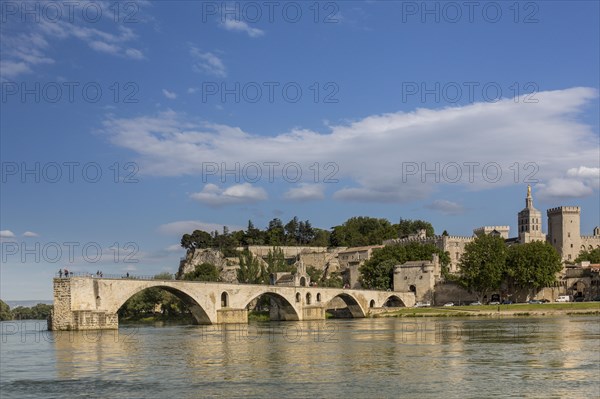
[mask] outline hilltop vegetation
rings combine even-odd
[[[416,233],[420,229],[425,229],[427,236],[434,236],[434,227],[428,222],[420,220],[407,220],[401,219],[397,224],[393,224],[386,219],[360,216],[362,217],[352,217],[340,225],[333,227],[329,230],[314,228],[309,220],[301,221],[296,216],[285,224],[278,218],[272,219],[263,231],[255,226],[250,219],[246,230],[230,232],[226,226],[221,233],[214,231],[210,233],[198,229],[189,234],[183,234],[181,241],[181,246],[189,250],[197,248],[215,248],[221,250],[226,257],[237,256],[236,248],[253,245],[280,246],[291,246],[295,245],[333,247],[351,247],[381,244],[384,240],[396,238]]]

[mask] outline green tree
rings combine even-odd
[[[254,257],[250,251],[246,250],[240,254],[239,259],[239,268],[237,271],[237,279],[239,283],[254,284],[261,284],[268,280],[266,277],[266,271],[261,265],[258,259]]]
[[[518,245],[514,245],[508,248],[506,263],[506,274],[511,285],[517,285],[521,287],[527,287],[533,290],[534,292],[543,287],[551,285],[556,279],[556,275],[562,268],[561,257],[552,245],[547,242],[538,241],[534,241],[529,243]]]
[[[499,289],[505,273],[507,250],[503,239],[499,236],[485,235],[475,238],[472,242],[465,244],[465,251],[460,261],[460,282],[464,286],[471,292],[475,293],[480,301],[489,293]]]
[[[12,320],[13,318],[12,312],[11,312],[10,308],[4,301],[0,300],[0,321]]]
[[[600,248],[595,248],[590,251],[586,250],[582,250],[579,254],[577,258],[576,257],[575,262],[588,261],[591,263],[596,264],[600,263]]]
[[[267,236],[267,241],[269,245],[276,246],[283,245],[285,242],[285,232],[284,227],[282,221],[278,218],[274,218],[269,222],[266,234]]]
[[[393,227],[389,221],[385,219],[380,219],[368,217],[352,217],[341,225],[333,227],[330,239],[331,246],[343,246],[352,247],[381,244],[386,239],[395,238],[397,235]]]
[[[393,285],[393,267],[399,263],[392,259],[388,259],[381,262],[375,263],[374,262],[368,265],[365,263],[360,269],[361,278],[360,276],[361,284],[366,288],[371,289],[384,290],[391,289]]]
[[[195,266],[194,270],[185,274],[182,279],[190,281],[209,281],[214,282],[219,281],[220,273],[216,266],[210,263],[205,262]]]
[[[284,227],[285,233],[285,238],[286,244],[291,245],[298,243],[299,235],[299,224],[298,219],[295,215]]]
[[[270,276],[271,273],[290,272],[294,270],[293,266],[288,265],[285,259],[283,250],[279,247],[275,247],[270,249],[267,255],[266,264],[267,262],[267,272]]]
[[[398,237],[402,237],[407,236],[411,234],[417,234],[418,230],[425,229],[426,231],[426,236],[429,237],[434,236],[434,229],[431,223],[421,220],[400,219],[399,223],[393,226],[397,232]]]

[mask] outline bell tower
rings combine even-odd
[[[533,207],[533,202],[531,186],[527,185],[527,194],[525,199],[526,207],[518,213],[518,226],[519,242],[523,244],[533,241],[545,241],[546,239],[545,234],[542,233],[542,219],[541,212]]]

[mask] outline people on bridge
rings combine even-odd
[[[68,269],[65,268],[64,271],[65,278],[68,278],[69,277],[69,273]]]
[[[59,278],[62,278],[63,274],[63,273],[62,269],[59,269],[58,274],[59,274]]]

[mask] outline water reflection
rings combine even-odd
[[[155,398],[169,396],[190,397],[270,397],[284,395],[288,397],[476,397],[497,395],[518,397],[573,396],[598,397],[600,386],[596,373],[599,367],[600,322],[597,316],[509,319],[376,319],[254,323],[249,325],[209,326],[174,326],[122,328],[118,331],[78,332],[56,332],[39,331],[42,327],[2,324],[1,377],[0,388],[4,397],[66,396],[77,397],[95,396]]]

